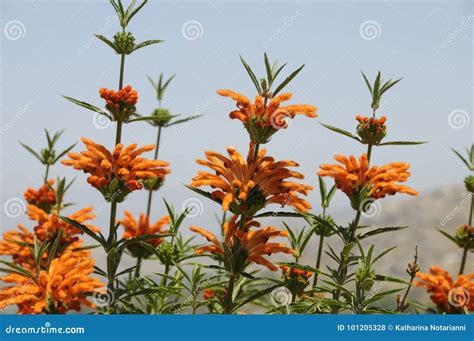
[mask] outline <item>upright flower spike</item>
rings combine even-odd
[[[372,165],[369,169],[367,155],[363,153],[359,160],[352,156],[335,155],[334,159],[342,164],[324,164],[320,166],[320,170],[317,176],[328,176],[334,178],[337,188],[341,190],[350,198],[352,206],[355,210],[359,209],[362,202],[369,198],[375,200],[382,198],[388,195],[393,195],[397,193],[403,193],[411,195],[417,195],[418,193],[410,187],[398,184],[407,181],[410,175],[408,171],[410,166],[406,163],[400,162],[391,163],[380,167]]]
[[[387,128],[385,123],[387,119],[384,115],[379,119],[371,117],[364,117],[359,115],[355,117],[359,123],[357,127],[357,133],[361,139],[361,143],[372,145],[378,145],[383,139],[386,135]]]
[[[133,88],[129,85],[122,89],[117,92],[104,88],[99,89],[100,97],[106,101],[106,106],[107,110],[111,113],[115,121],[127,122],[131,116],[135,113],[136,109],[136,104],[138,100],[138,95],[137,91],[132,89]]]
[[[37,222],[37,226],[34,228],[35,234],[41,242],[53,239],[60,230],[61,233],[62,242],[69,243],[79,240],[78,236],[83,234],[83,232],[70,224],[59,218],[53,214],[49,214],[38,207],[30,204],[27,211],[29,218]],[[88,222],[96,217],[96,215],[92,213],[93,209],[92,207],[87,207],[70,215],[67,217],[79,223]],[[86,223],[86,227],[93,232],[99,232],[100,228]]]
[[[252,230],[251,227],[260,227],[259,223],[249,219],[245,221],[242,228],[240,228],[240,222],[237,221],[238,215],[234,215],[228,222],[224,224],[224,241],[222,242],[212,233],[196,226],[191,226],[190,230],[199,234],[206,238],[212,244],[195,249],[196,254],[201,254],[207,252],[211,253],[223,260],[228,270],[236,274],[244,271],[245,267],[252,263],[262,265],[273,271],[277,271],[278,268],[271,262],[263,257],[275,253],[284,253],[289,254],[295,251],[281,243],[270,243],[269,240],[278,237],[288,237],[288,232],[279,230],[274,227],[265,227]],[[225,249],[231,250],[234,253],[230,256]]]
[[[155,145],[148,145],[137,149],[137,144],[132,144],[126,147],[121,144],[117,145],[112,153],[107,150],[103,145],[98,144],[87,138],[81,138],[88,150],[80,153],[69,153],[70,160],[62,160],[63,164],[85,172],[91,174],[86,181],[99,190],[107,201],[114,202],[122,202],[127,195],[133,191],[142,189],[142,181],[151,178],[161,178],[170,173],[170,169],[166,168],[170,163],[160,160],[150,160],[139,157],[142,153],[155,149]]]
[[[237,102],[238,110],[232,111],[229,115],[231,119],[237,119],[241,121],[249,134],[251,141],[255,143],[265,144],[269,141],[272,135],[281,129],[286,129],[289,124],[289,119],[293,119],[298,114],[302,114],[311,118],[317,117],[317,108],[311,105],[295,105],[281,106],[281,103],[287,101],[292,97],[292,93],[284,93],[273,98],[267,104],[262,96],[257,95],[253,104],[250,99],[243,95],[237,93],[230,90],[223,89],[216,92],[223,97],[229,97]]]
[[[70,310],[80,311],[83,304],[89,307],[94,307],[94,305],[87,297],[88,294],[98,291],[105,285],[96,278],[90,276],[94,270],[94,260],[89,258],[79,258],[75,256],[73,252],[67,252],[52,261],[48,270],[41,271],[37,276],[29,277],[15,273],[11,273],[5,276],[0,278],[1,281],[8,283],[13,283],[14,285],[2,288],[0,292],[0,310],[10,305],[18,305],[18,313],[23,314],[65,313]]]
[[[417,273],[417,277],[421,280],[414,285],[427,289],[431,299],[437,306],[440,311],[447,313],[452,313],[461,312],[465,308],[469,311],[474,311],[474,274],[464,275],[460,275],[455,281],[447,271],[438,266],[434,266],[429,269],[429,273]]]
[[[154,223],[150,224],[148,216],[143,213],[140,214],[138,222],[128,210],[124,212],[125,217],[121,220],[117,221],[124,227],[125,231],[122,238],[127,239],[134,238],[146,235],[159,234],[163,234],[167,232],[163,228],[170,223],[171,219],[169,216],[165,216]],[[137,243],[138,244],[131,244],[128,249],[134,257],[147,258],[152,255],[148,250]],[[159,245],[164,241],[160,238],[146,240],[145,242],[155,247]]]
[[[306,195],[313,188],[310,186],[288,181],[289,178],[304,179],[303,175],[288,168],[298,166],[296,162],[285,160],[277,161],[272,157],[266,155],[266,149],[260,150],[255,161],[251,162],[246,161],[234,147],[227,147],[228,158],[216,152],[205,152],[207,160],[197,160],[198,164],[209,167],[214,173],[200,171],[192,180],[191,187],[211,186],[214,190],[210,195],[221,203],[224,210],[230,210],[234,213],[252,216],[258,211],[267,205],[272,203],[291,206],[304,213],[312,207],[307,201],[299,197],[299,194]],[[255,153],[252,146],[249,152],[249,157]]]
[[[24,195],[25,200],[30,204],[36,206],[41,209],[49,213],[54,205],[56,204],[57,200],[55,191],[51,187],[55,183],[54,179],[50,179],[41,187],[37,190],[32,188],[28,188]]]

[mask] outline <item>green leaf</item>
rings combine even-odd
[[[380,275],[376,275],[375,278],[378,281],[384,281],[396,283],[409,285],[410,284],[409,282],[399,278],[388,276]]]
[[[384,233],[388,232],[397,231],[403,229],[408,228],[408,226],[402,226],[398,227],[387,227],[379,228],[369,231],[365,233],[361,234],[358,235],[358,239],[364,239],[368,237]]]
[[[294,212],[265,212],[254,216],[254,218],[269,217],[282,217],[297,218],[301,218],[304,216],[300,213]]]
[[[270,88],[273,80],[272,69],[269,62],[268,57],[266,53],[264,53],[264,60],[267,76],[268,88]]]
[[[391,142],[386,142],[378,144],[377,146],[392,145],[416,145],[428,143],[428,141],[389,141]]]
[[[324,180],[321,176],[318,176],[319,185],[321,198],[321,204],[324,208],[325,207],[326,199],[326,195],[327,195],[326,191],[326,186]]]
[[[55,163],[62,157],[75,147],[77,143],[75,143],[63,151],[54,159],[54,163]]]
[[[368,87],[371,94],[373,97],[373,90],[371,85],[368,79],[364,73],[365,72],[361,71],[362,75],[367,86]]]
[[[29,152],[35,157],[42,163],[45,161],[30,147],[25,144],[24,144],[20,142],[21,145]]]
[[[99,108],[86,102],[80,101],[76,99],[66,96],[61,96],[73,103],[79,106],[83,107],[87,109],[98,113],[107,117],[112,121],[113,121],[113,119],[110,115]]]
[[[469,162],[457,151],[453,148],[450,149],[462,160],[462,162],[469,168],[467,169],[471,169],[471,166]]]
[[[263,290],[259,291],[255,294],[246,299],[242,302],[238,304],[233,307],[233,311],[235,311],[241,307],[253,301],[270,293],[277,288],[283,286],[283,284],[281,283],[267,288]]]
[[[448,233],[440,229],[436,229],[446,237],[452,241],[457,245],[458,245],[458,241],[452,236]]]
[[[276,89],[273,93],[273,96],[275,96],[294,78],[295,78],[298,73],[303,69],[305,65],[303,64],[285,79]]]
[[[55,215],[59,218],[77,228],[98,242],[103,246],[105,247],[106,245],[106,241],[102,238],[89,229],[88,227],[70,218],[59,215]]]
[[[127,15],[127,19],[126,24],[128,25],[131,20],[142,7],[146,4],[148,0],[144,0],[142,4],[140,4],[137,8]],[[129,7],[130,10],[132,7],[132,3]],[[133,3],[134,4],[136,0],[134,0]],[[129,12],[128,8],[127,11],[128,12]]]
[[[185,118],[173,121],[170,123],[165,125],[165,127],[168,127],[179,124],[196,119],[203,116],[204,115],[193,115],[195,116],[190,116]]]
[[[113,42],[109,40],[105,37],[99,34],[95,34],[96,37],[103,42],[113,49],[116,53],[117,52],[117,48]]]
[[[380,95],[384,94],[387,91],[403,79],[401,77],[400,79],[393,81],[391,80],[385,83],[382,87],[380,91]]]
[[[250,67],[243,58],[244,57],[240,56],[241,63],[242,63],[247,72],[250,77],[256,88],[258,93],[261,94],[262,92],[261,88],[256,76],[255,75]]]
[[[319,122],[321,125],[328,129],[340,134],[344,135],[353,139],[361,143],[363,142],[358,138],[358,137],[347,131],[340,128],[335,127],[330,125]]]
[[[141,43],[135,45],[132,51],[135,51],[142,48],[150,45],[160,43],[164,41],[162,40],[148,40]]]
[[[187,188],[195,192],[219,204],[220,205],[222,204],[221,201],[213,197],[212,197],[211,193],[207,192],[203,190],[186,185],[185,185]]]
[[[13,263],[1,260],[0,259],[0,263],[3,264],[15,271],[12,271],[22,275],[30,278],[34,278],[33,273],[32,275],[29,271],[18,265]]]
[[[376,256],[372,262],[370,263],[373,264],[378,260],[380,259],[387,254],[393,250],[396,249],[396,246],[389,248],[385,250]]]

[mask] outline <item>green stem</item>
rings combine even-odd
[[[321,234],[320,237],[318,251],[316,264],[315,268],[318,270],[319,270],[321,262],[322,256],[323,247],[324,239],[325,238],[324,234]],[[318,278],[318,274],[320,273],[315,273],[313,284],[313,288],[315,288],[317,286]]]
[[[44,178],[45,184],[48,180],[50,166],[50,164],[47,164],[46,166]]]
[[[158,129],[156,144],[156,147],[154,157],[155,161],[158,157],[161,135],[162,128],[161,124]],[[150,216],[152,200],[154,190],[152,189],[150,189],[148,195],[147,210],[147,214],[148,218]]]
[[[461,263],[459,273],[459,275],[462,275],[464,272],[465,267],[467,259],[468,251],[470,243],[467,243],[467,244],[464,248]],[[474,209],[474,196],[471,196],[471,203],[469,215],[468,224],[470,226],[472,226],[473,213]]]
[[[260,144],[258,141],[255,145],[253,160],[255,162],[257,159],[259,151],[260,145]]]
[[[120,91],[123,87],[124,71],[125,60],[125,56],[123,53],[121,56],[120,70],[119,83],[119,89]]]
[[[232,314],[233,306],[233,294],[235,283],[235,279],[236,279],[234,274],[230,274],[229,281],[224,302],[224,314]]]
[[[140,273],[142,260],[142,257],[138,257],[137,259],[135,271],[135,278],[136,278],[140,277]]]

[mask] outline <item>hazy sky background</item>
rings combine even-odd
[[[132,21],[130,28],[137,40],[164,39],[164,43],[141,49],[126,59],[125,84],[130,84],[139,91],[138,112],[148,114],[157,106],[154,92],[145,75],[157,78],[160,72],[177,75],[167,93],[163,105],[174,113],[185,115],[204,114],[202,118],[187,125],[164,130],[160,157],[170,162],[173,173],[167,178],[165,187],[155,198],[154,217],[164,215],[161,197],[165,197],[178,208],[194,194],[181,184],[189,182],[200,167],[193,162],[207,150],[225,151],[226,146],[233,145],[246,152],[248,137],[240,122],[230,120],[227,115],[234,107],[234,102],[216,95],[216,89],[230,88],[254,98],[255,91],[238,58],[241,53],[259,75],[264,75],[263,52],[267,52],[271,59],[288,62],[287,73],[302,64],[307,65],[287,89],[295,94],[291,103],[313,104],[319,108],[319,119],[298,117],[287,130],[278,132],[267,147],[272,156],[299,161],[307,183],[316,186],[318,164],[331,161],[333,153],[360,154],[363,150],[351,140],[326,130],[317,123],[324,122],[354,131],[356,114],[370,114],[370,96],[360,74],[362,69],[372,78],[379,69],[386,79],[403,77],[403,81],[385,96],[380,113],[388,116],[389,140],[428,140],[429,144],[413,147],[378,147],[373,154],[375,165],[400,160],[412,164],[412,176],[408,184],[426,195],[443,184],[460,184],[467,171],[448,148],[453,147],[460,149],[472,142],[473,133],[472,104],[472,24],[474,20],[471,1],[350,1],[343,2],[303,1],[245,1],[233,2],[201,1],[151,1]],[[117,88],[120,58],[107,46],[92,36],[100,32],[110,39],[119,28],[109,1],[2,1],[1,5],[2,34],[1,41],[1,182],[2,206],[13,198],[20,198],[27,187],[40,185],[44,168],[19,145],[18,140],[38,149],[45,144],[43,127],[52,131],[67,128],[58,146],[68,146],[84,135],[112,149],[115,128],[98,129],[94,124],[93,113],[65,101],[60,95],[68,95],[102,107],[104,102],[98,96],[99,87]],[[109,211],[100,194],[86,183],[86,175],[59,164],[52,169],[51,174],[78,178],[66,198],[78,209],[92,204],[100,212],[95,224],[106,229]],[[146,123],[124,125],[124,143],[154,144],[156,131]],[[207,227],[214,223],[213,212],[221,212],[216,204],[202,199],[203,213],[187,223]],[[147,192],[133,192],[119,210],[129,209],[136,215],[144,208]],[[27,218],[7,214],[3,209],[1,229],[11,229],[18,223],[27,223]],[[348,208],[348,199],[338,194],[334,210]],[[197,36],[182,31],[190,21],[197,21]],[[308,198],[315,208],[319,207],[319,195],[315,189]],[[6,30],[12,21],[19,21],[20,34]],[[80,142],[74,151],[84,150]]]

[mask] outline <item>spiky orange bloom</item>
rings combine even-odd
[[[128,192],[141,189],[142,187],[141,181],[150,178],[162,178],[171,171],[166,168],[170,163],[159,160],[150,160],[139,157],[142,153],[153,150],[155,146],[149,145],[137,148],[137,144],[132,144],[126,147],[119,143],[111,154],[103,145],[98,144],[87,138],[82,138],[83,143],[87,146],[87,151],[80,152],[82,154],[72,153],[67,154],[72,160],[62,160],[63,164],[85,172],[91,174],[87,180],[91,185],[100,190],[106,199],[112,201],[122,201]]]
[[[309,203],[297,195],[300,194],[306,195],[313,187],[285,180],[289,178],[303,179],[304,175],[286,168],[298,166],[297,162],[287,160],[277,161],[272,157],[266,155],[266,149],[260,150],[255,162],[247,162],[234,147],[227,147],[228,158],[216,152],[210,151],[205,153],[207,160],[197,160],[198,164],[211,168],[215,173],[200,171],[193,179],[191,187],[211,186],[216,189],[211,193],[213,197],[220,200],[224,210],[232,209],[235,213],[243,211],[251,215],[268,204],[276,204],[293,206],[304,213],[312,207]],[[250,148],[249,155],[254,155],[253,147]]]
[[[35,220],[38,224],[34,229],[36,235],[40,241],[48,240],[54,238],[57,232],[61,230],[63,242],[72,242],[78,240],[77,236],[84,234],[81,230],[64,221],[53,214],[49,214],[34,205],[29,205],[28,208],[27,213],[30,219]],[[96,215],[92,213],[93,209],[92,207],[87,207],[70,215],[67,217],[80,223],[88,222],[96,217]],[[100,228],[89,224],[84,225],[92,231],[96,232],[100,231]]]
[[[288,237],[288,232],[279,230],[274,227],[267,227],[254,230],[249,229],[252,227],[261,227],[257,221],[248,220],[243,224],[243,228],[239,228],[240,223],[237,222],[237,215],[234,215],[228,222],[224,224],[225,245],[234,252],[231,261],[235,263],[232,265],[233,271],[243,270],[249,264],[253,262],[265,266],[272,271],[276,271],[277,267],[262,256],[274,253],[285,253],[289,254],[295,251],[281,243],[268,243],[269,240],[278,237]],[[220,257],[225,256],[224,246],[214,234],[199,227],[191,226],[190,230],[199,234],[206,238],[212,244],[195,249],[196,254],[201,254],[205,252],[210,252]]]
[[[0,278],[0,280],[9,283],[15,283],[15,285],[2,288],[0,292],[0,310],[10,305],[18,305],[18,314],[64,313],[70,310],[80,311],[82,304],[91,307],[95,306],[87,299],[86,294],[97,291],[104,286],[98,279],[90,276],[94,270],[94,260],[90,258],[84,258],[76,257],[73,252],[67,252],[52,261],[48,270],[44,270],[32,278],[14,273],[12,273]]]
[[[237,102],[237,106],[240,110],[232,111],[229,115],[231,119],[237,119],[244,123],[246,123],[252,120],[256,120],[261,127],[268,126],[276,123],[282,117],[278,118],[279,114],[286,113],[290,118],[294,118],[296,114],[304,114],[305,116],[313,118],[318,116],[316,115],[317,108],[311,105],[298,105],[280,106],[281,103],[291,99],[293,95],[290,93],[284,93],[275,97],[265,106],[264,99],[259,95],[256,96],[254,104],[245,96],[230,90],[222,89],[217,91],[218,94],[225,97],[229,97]],[[287,128],[288,124],[286,123],[285,125],[279,128]]]
[[[280,265],[280,268],[285,276],[291,277],[298,276],[302,276],[307,278],[311,277],[313,273],[308,271],[304,271],[304,270],[284,265]]]
[[[407,163],[399,162],[391,163],[380,167],[374,166],[369,167],[366,153],[362,155],[358,162],[354,156],[335,155],[334,159],[343,165],[324,164],[320,166],[320,170],[317,174],[320,176],[328,176],[335,179],[336,186],[350,197],[357,196],[362,190],[366,191],[365,195],[374,199],[379,199],[389,195],[393,195],[397,193],[405,193],[411,195],[417,195],[418,193],[410,187],[397,184],[400,182],[405,182],[411,174],[407,171],[410,167]]]
[[[127,85],[126,87],[122,89],[117,92],[104,88],[100,88],[99,91],[100,97],[106,100],[106,105],[109,110],[117,110],[121,109],[125,106],[133,106],[137,103],[138,99],[138,95],[137,91],[132,89],[131,85]]]
[[[163,229],[171,220],[170,216],[165,216],[160,219],[153,224],[150,224],[149,217],[145,214],[141,212],[138,222],[130,212],[126,210],[124,211],[125,217],[121,220],[118,221],[125,229],[123,236],[124,239],[135,238],[143,235],[160,234],[167,233]],[[163,240],[159,238],[147,240],[146,242],[151,244],[155,246],[159,245]]]
[[[50,188],[55,183],[54,179],[50,179],[50,180],[37,190],[32,188],[28,188],[24,195],[25,199],[29,204],[34,205],[44,210],[49,212],[51,208],[56,202],[56,195],[55,191]]]
[[[231,98],[237,102],[238,110],[232,111],[229,115],[231,119],[237,119],[241,121],[248,132],[252,142],[264,144],[268,142],[273,134],[280,129],[286,129],[289,124],[288,119],[292,119],[298,114],[303,114],[308,117],[317,117],[317,108],[311,105],[298,105],[280,106],[282,102],[288,101],[292,97],[292,93],[284,93],[275,97],[268,103],[259,95],[255,98],[255,103],[253,103],[245,96],[229,90],[223,89],[216,92],[220,95]]]
[[[416,286],[425,288],[431,294],[430,297],[433,302],[444,312],[453,312],[461,310],[465,307],[470,311],[474,311],[474,274],[461,275],[455,280],[453,280],[449,273],[445,270],[438,266],[432,266],[429,270],[430,274],[418,272],[416,277],[420,278],[420,281],[414,283]]]

